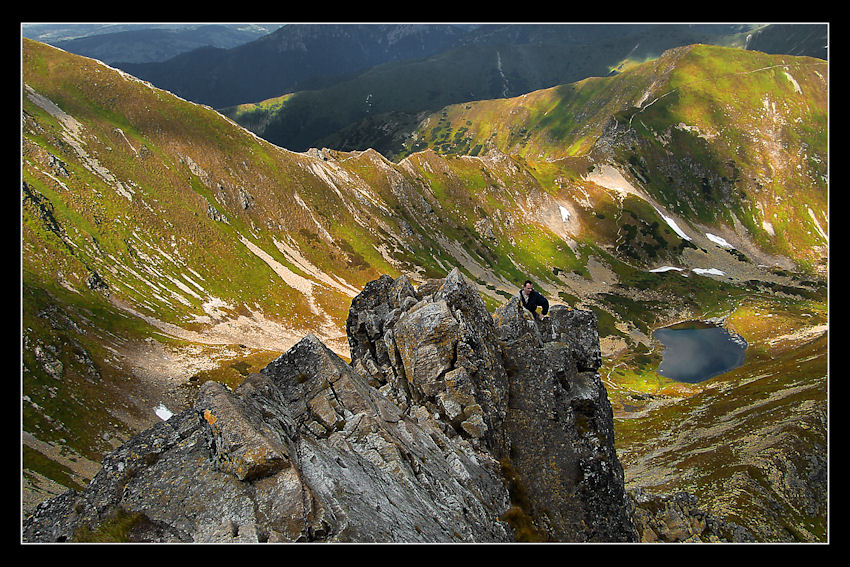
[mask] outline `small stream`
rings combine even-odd
[[[680,382],[698,383],[741,366],[745,360],[747,344],[743,338],[718,326],[697,321],[692,321],[668,327],[657,329],[652,336],[663,344],[662,362],[657,370],[659,374]]]

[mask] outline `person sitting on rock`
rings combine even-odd
[[[541,320],[548,313],[549,307],[549,302],[543,295],[533,289],[533,284],[530,280],[526,280],[518,295],[522,306],[529,310],[536,319]],[[537,313],[537,307],[542,307],[542,313]]]

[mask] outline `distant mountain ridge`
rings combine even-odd
[[[229,50],[196,50],[162,63],[118,65],[125,71],[190,100],[218,108],[246,102],[255,102],[296,90],[315,88],[382,63],[427,57],[454,46],[466,28],[450,25],[330,24],[289,24],[276,31],[248,44]]]
[[[827,27],[822,24],[765,25],[739,24],[619,24],[290,24],[254,41],[225,50],[227,37],[215,42],[215,35],[244,33],[235,26],[199,26],[193,30],[123,31],[106,45],[103,34],[55,44],[69,51],[102,60],[187,99],[217,108],[233,119],[276,144],[296,151],[325,146],[348,151],[372,148],[392,156],[418,120],[419,113],[470,100],[509,97],[594,76],[604,76],[655,56],[669,48],[696,43],[727,45],[769,52],[826,57]],[[163,62],[166,53],[179,49],[179,54]],[[188,41],[203,46],[188,51]],[[272,98],[279,101],[256,104]],[[163,42],[171,34],[176,39]]]
[[[205,47],[228,49],[250,42],[276,29],[276,25],[248,24],[88,24],[22,24],[23,36],[50,44],[70,52],[113,64],[117,62],[140,63],[164,61],[183,53]]]
[[[829,40],[826,25],[777,24],[763,27],[748,36],[747,49],[773,54],[783,54],[816,57],[824,60],[828,60]]]
[[[753,26],[728,25],[702,26],[635,24],[590,25],[578,24],[496,24],[478,25],[432,24],[289,24],[249,44],[221,52],[207,49],[183,55],[171,61],[142,65],[119,65],[125,71],[190,100],[218,108],[263,100],[298,90],[308,90],[332,84],[377,65],[430,57],[458,48],[480,48],[486,45],[495,46],[524,45],[531,49],[548,45],[571,46],[596,46],[608,49],[607,43],[628,44],[621,53],[621,57],[633,49],[638,41],[645,44],[639,51],[653,50],[656,56],[667,48],[701,41],[712,43],[721,38],[747,30]],[[527,90],[578,80],[592,74],[577,69],[576,75],[559,77],[549,84],[533,83]],[[533,65],[532,74],[541,72],[540,65]],[[515,90],[510,95],[523,94]]]
[[[320,89],[305,90],[274,100],[228,108],[216,103],[220,98],[190,99],[209,104],[273,143],[297,151],[324,146],[349,151],[373,148],[388,156],[398,155],[400,145],[421,118],[420,113],[437,110],[447,105],[476,100],[514,97],[541,89],[582,80],[588,77],[602,77],[621,72],[628,67],[659,56],[664,50],[697,43],[744,47],[767,29],[741,25],[655,25],[643,24],[581,25],[580,24],[481,25],[462,36],[456,46],[424,59],[379,65]],[[196,93],[203,88],[204,77],[196,76],[192,87]],[[825,26],[812,26],[810,34],[823,34]],[[155,85],[166,77],[150,77]]]

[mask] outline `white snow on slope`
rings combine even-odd
[[[656,211],[674,231],[678,235],[682,238],[688,241],[692,240],[677,224],[674,219],[665,215],[657,208],[655,208]]]
[[[706,233],[706,237],[711,241],[720,246],[726,248],[734,248],[730,243],[721,237],[708,233]]]
[[[717,275],[721,276],[726,274],[724,272],[715,268],[706,269],[694,268],[692,271],[697,274],[702,275]]]
[[[154,407],[154,411],[158,417],[164,421],[167,421],[174,414],[163,404],[161,404],[155,408]]]

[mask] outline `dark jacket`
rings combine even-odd
[[[521,304],[533,314],[536,312],[537,307],[542,307],[542,315],[547,315],[549,308],[549,302],[544,296],[535,290],[532,290],[526,303],[522,290],[520,290],[519,295]]]

